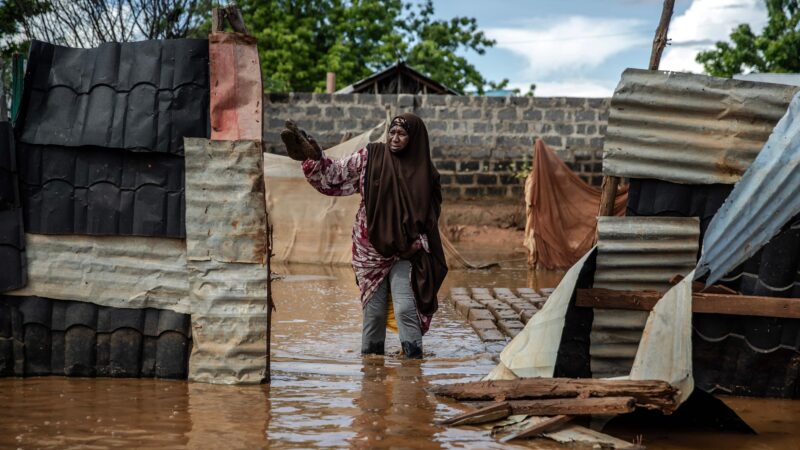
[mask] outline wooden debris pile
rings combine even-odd
[[[469,403],[475,410],[449,419],[441,423],[454,426],[483,424],[503,420],[513,415],[548,416],[532,422],[528,427],[508,433],[501,429],[495,434],[503,442],[513,439],[528,437],[557,430],[576,416],[599,415],[605,416],[630,413],[639,408],[661,411],[666,414],[672,413],[679,405],[679,390],[664,381],[648,380],[555,378],[524,378],[512,380],[483,381],[435,386],[429,390],[433,393]]]
[[[457,287],[451,289],[449,299],[455,309],[464,319],[468,321],[483,342],[490,343],[505,343],[507,339],[515,337],[524,327],[531,317],[542,308],[548,297],[552,293],[552,289],[543,289],[539,291],[529,288],[521,288],[514,290],[506,288],[461,288]]]

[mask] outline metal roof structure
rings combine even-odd
[[[598,217],[598,251],[593,287],[620,290],[652,290],[665,292],[671,287],[670,280],[674,275],[686,275],[695,267],[699,246],[699,220],[695,218],[651,217]],[[627,311],[595,309],[590,340],[591,369],[593,377],[623,376],[630,373],[648,315],[646,311]]]
[[[800,212],[800,125],[800,96],[795,96],[785,115],[779,122],[761,151],[711,221],[704,240],[702,256],[698,265],[698,276],[708,274],[707,285],[712,284],[752,256],[777,234],[788,221]]]
[[[408,65],[404,61],[400,61],[359,81],[337,91],[336,94],[362,93],[381,94],[399,94],[403,93],[414,94],[464,95],[434,80]]]
[[[759,152],[775,125],[785,112],[793,95],[800,87],[720,78],[683,73],[626,69],[610,103],[608,127],[604,145],[603,174],[621,177],[658,179],[682,184],[733,184],[738,180]]]

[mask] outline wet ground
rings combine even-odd
[[[429,395],[424,388],[433,383],[480,379],[495,365],[471,329],[444,302],[425,341],[424,361],[403,361],[390,355],[400,349],[396,335],[388,335],[387,357],[360,357],[360,309],[352,271],[348,268],[333,269],[314,266],[288,266],[277,269],[288,276],[274,285],[277,307],[273,335],[273,381],[271,386],[229,387],[176,381],[62,378],[0,379],[0,448],[245,448],[513,448],[495,443],[484,430],[439,427],[433,423],[461,411],[461,406]],[[800,448],[800,401],[725,398],[761,435],[751,436],[666,430],[625,430],[628,440],[641,433],[647,448],[740,448],[775,449]],[[528,272],[518,254],[506,253],[504,267],[485,271],[452,271],[442,292],[454,286],[479,287],[550,287],[556,285],[560,274]],[[526,441],[524,447],[559,448],[552,444]],[[489,255],[488,250],[478,248],[467,254],[480,259]]]

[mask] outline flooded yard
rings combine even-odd
[[[444,301],[424,342],[425,360],[406,361],[395,358],[400,346],[394,333],[387,338],[387,357],[360,357],[360,309],[352,269],[311,266],[282,266],[275,269],[286,277],[274,284],[277,312],[274,318],[272,384],[268,386],[223,386],[175,381],[127,379],[84,379],[57,377],[0,380],[0,448],[237,448],[514,448],[496,443],[485,430],[441,427],[434,422],[463,410],[460,405],[429,395],[424,388],[433,383],[478,380],[495,365],[474,333]],[[647,448],[746,448],[773,449],[800,448],[800,401],[725,398],[762,435],[758,436],[666,430],[622,430],[627,440],[641,434]],[[508,254],[509,264],[486,271],[452,271],[442,293],[454,286],[491,287],[549,287],[557,284],[560,274],[529,272],[517,254]],[[527,441],[518,445],[537,448],[558,448],[555,443]],[[482,257],[479,248],[468,255]]]

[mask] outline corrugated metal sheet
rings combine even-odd
[[[210,107],[211,117],[211,139],[216,140],[236,140],[243,139],[262,141],[262,109],[263,91],[256,37],[237,33],[212,32],[209,37],[211,103]]]
[[[593,287],[620,290],[653,290],[665,292],[671,287],[669,281],[675,274],[686,275],[695,267],[699,245],[699,220],[695,218],[639,217],[600,217],[598,223],[598,255]],[[590,339],[591,368],[593,377],[607,377],[629,375],[648,313],[640,311],[624,311],[595,309]]]
[[[730,195],[711,221],[704,240],[703,249],[697,272],[698,277],[708,273],[707,285],[713,284],[726,274],[752,256],[780,231],[800,210],[800,132],[800,96],[795,96],[787,112],[777,125],[756,159],[733,189]]]
[[[270,269],[264,264],[266,248],[266,215],[262,166],[262,151],[259,143],[251,141],[211,141],[203,139],[185,139],[186,171],[187,263],[193,312],[192,316],[194,345],[190,362],[189,378],[195,381],[231,384],[236,383],[260,383],[266,376],[267,286]]]
[[[2,261],[2,270],[0,270],[0,292],[16,289],[25,285],[27,280],[25,245],[21,204],[18,185],[18,174],[13,132],[9,122],[3,120],[0,124],[0,261]]]
[[[115,308],[95,305],[83,302],[65,301],[36,297],[12,297],[0,295],[0,376],[39,376],[43,375],[184,378],[187,374],[191,340],[190,320],[189,315],[151,308],[141,309]]]
[[[37,41],[31,43],[25,79],[22,110],[16,124],[20,142],[39,145],[86,146],[183,154],[183,137],[206,137],[210,135],[209,113],[208,40],[177,39],[121,43],[105,43],[93,49],[74,49]]]
[[[264,263],[266,259],[266,218],[262,167],[263,161],[260,143],[253,141],[212,141],[204,139],[186,138],[186,145],[192,147],[192,157],[186,157],[187,221],[187,259],[197,261],[214,260],[220,262]],[[188,189],[193,189],[194,196],[188,197]]]
[[[35,296],[66,300],[75,300],[121,308],[153,308],[166,309],[182,313],[190,313],[184,241],[176,239],[133,237],[115,237],[55,236],[26,234],[29,278],[26,287],[6,294],[17,296]]]
[[[604,146],[603,169],[605,174],[633,178],[652,178],[687,184],[735,183],[755,158],[775,125],[784,113],[792,97],[800,87],[727,79],[682,73],[626,69],[611,100],[608,127]]]
[[[698,250],[699,222],[696,218],[649,217],[600,217],[598,221],[598,246],[597,269],[594,280],[594,287],[623,290],[654,290],[664,292],[670,288],[669,280],[676,274],[684,275],[693,269],[696,263]]]
[[[48,146],[19,143],[21,181],[26,227],[28,233],[55,234],[132,235],[140,236],[181,237],[185,236],[184,217],[184,157],[161,153],[149,152],[111,151],[107,148]]]

